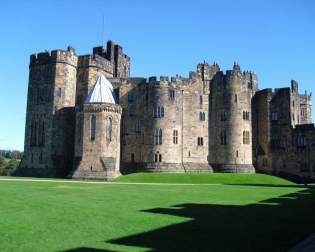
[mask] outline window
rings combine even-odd
[[[243,111],[243,120],[250,120],[249,117],[249,112],[247,111]]]
[[[236,93],[234,97],[234,102],[237,103],[238,102],[238,98]]]
[[[155,118],[159,118],[164,117],[164,107],[162,106],[155,106],[153,109],[153,117]]]
[[[299,135],[297,138],[297,143],[298,147],[303,147],[307,145],[307,139],[305,135]]]
[[[112,142],[112,118],[107,118],[106,123],[106,140],[110,142],[111,140]]]
[[[138,120],[135,125],[135,132],[137,133],[141,133],[141,124],[140,120]]]
[[[199,146],[203,146],[203,137],[198,137],[197,140],[197,145]]]
[[[178,144],[178,131],[177,130],[173,130],[173,144]]]
[[[160,162],[162,162],[162,155],[158,153],[156,153],[154,157],[154,159],[155,163]]]
[[[175,90],[171,89],[169,91],[169,100],[174,100],[175,98]]]
[[[57,91],[57,97],[61,97],[62,93],[62,89],[60,88],[58,88]]]
[[[205,121],[205,113],[204,112],[200,112],[199,115],[199,120],[201,121]]]
[[[238,149],[236,152],[236,157],[238,157],[239,156]]]
[[[250,144],[250,135],[249,131],[243,131],[243,144]]]
[[[271,120],[274,121],[278,121],[278,112],[277,111],[273,111],[271,114]]]
[[[158,145],[162,144],[162,129],[160,128],[156,128],[154,134],[154,144]]]
[[[128,102],[134,102],[135,98],[134,94],[130,92],[128,92]]]
[[[226,121],[227,119],[227,111],[221,111],[221,121]]]
[[[226,131],[227,130],[222,130],[220,134],[221,141],[221,145],[226,145],[227,144]]]
[[[201,94],[199,97],[199,104],[202,105],[203,103],[203,96]]]
[[[93,141],[95,140],[96,132],[96,119],[95,115],[92,115],[90,121],[90,140]]]
[[[131,153],[131,163],[134,163],[135,161],[135,157],[134,153]]]

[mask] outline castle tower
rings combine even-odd
[[[248,77],[246,73],[242,73],[239,65],[235,63],[232,71],[227,71],[225,76],[222,72],[218,72],[211,84],[210,103],[210,120],[209,124],[210,132],[209,155],[209,162],[213,167],[215,171],[224,172],[254,172],[254,168],[252,164],[252,153],[251,100],[257,84],[248,81]]]
[[[110,180],[120,175],[120,126],[122,109],[116,102],[115,97],[111,83],[106,78],[103,74],[99,74],[95,83],[88,95],[83,106],[83,111],[79,110],[77,111],[76,132],[75,158],[77,161],[74,170],[70,176],[73,178],[86,178]]]
[[[16,175],[25,176],[38,176],[53,177],[64,176],[67,172],[67,168],[72,165],[73,150],[74,114],[76,78],[77,57],[73,48],[70,47],[66,50],[55,50],[50,53],[46,52],[30,55],[29,78],[26,120],[24,149],[25,153],[24,157],[18,170]]]

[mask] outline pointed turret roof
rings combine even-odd
[[[95,83],[85,100],[85,103],[109,103],[116,104],[114,91],[112,85],[103,74],[99,74]]]

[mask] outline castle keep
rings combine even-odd
[[[233,69],[223,72],[217,64],[199,63],[195,71],[190,72],[188,79],[178,76],[170,78],[165,76],[144,78],[130,77],[130,59],[120,46],[108,40],[107,48],[95,47],[91,55],[77,56],[74,49],[70,47],[66,50],[58,50],[30,55],[30,65],[24,151],[25,155],[17,172],[20,176],[58,177],[87,178],[111,180],[121,174],[140,171],[163,172],[242,172],[251,173],[261,171],[288,176],[315,178],[315,129],[311,119],[311,94],[299,94],[297,81],[292,81],[289,88],[259,90],[257,77],[254,72],[242,71],[238,64],[234,63]]]

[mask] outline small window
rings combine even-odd
[[[303,147],[307,145],[307,139],[305,135],[299,135],[297,139],[297,144],[299,147]]]
[[[199,104],[202,105],[203,103],[203,96],[201,94],[199,97]]]
[[[169,100],[174,100],[175,98],[175,90],[174,89],[170,89],[169,92]]]
[[[227,143],[226,130],[222,130],[220,134],[221,141],[221,145],[226,145]]]
[[[197,145],[199,146],[203,146],[203,137],[198,137],[197,140]]]
[[[140,120],[138,120],[135,125],[135,133],[141,133],[141,124]]]
[[[131,163],[134,163],[135,161],[135,157],[134,153],[131,153]]]
[[[239,156],[238,149],[236,152],[236,157],[238,157]]]
[[[160,128],[156,128],[154,132],[154,144],[158,145],[162,144],[162,129]]]
[[[57,91],[57,96],[60,97],[61,97],[62,93],[62,89],[60,88],[58,88]]]
[[[112,141],[112,118],[107,118],[106,123],[106,140],[110,142]]]
[[[164,107],[162,106],[155,106],[153,109],[153,117],[155,118],[159,118],[164,117]]]
[[[243,144],[250,144],[250,135],[249,131],[243,131]]]
[[[234,102],[237,103],[238,101],[238,97],[236,93],[234,97]]]
[[[277,111],[273,111],[271,114],[271,120],[274,121],[278,121],[278,112]]]
[[[205,121],[205,112],[200,112],[199,115],[199,120],[201,121]]]
[[[163,155],[159,154],[159,162],[162,162],[162,156]]]
[[[173,130],[173,144],[178,144],[178,131],[177,130]]]
[[[95,140],[96,134],[96,116],[94,115],[92,115],[90,121],[90,140],[93,141]]]

